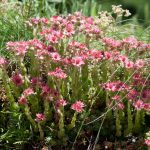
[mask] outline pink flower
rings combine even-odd
[[[118,102],[120,103],[117,103],[117,108],[123,110],[125,107],[123,103],[122,102]]]
[[[141,60],[137,60],[135,63],[135,67],[138,68],[142,68],[144,65],[144,61],[140,59]]]
[[[83,58],[78,56],[74,57],[72,59],[72,64],[75,66],[79,67],[84,64]]]
[[[74,27],[72,23],[68,23],[65,28],[65,30],[64,34],[69,37],[72,36],[75,32]]]
[[[38,85],[36,84],[40,83],[41,79],[38,77],[33,77],[30,82],[32,86],[33,85]]]
[[[51,22],[53,23],[60,24],[62,22],[63,18],[59,16],[52,16],[50,19]]]
[[[32,39],[34,40],[30,40],[28,43],[28,44],[31,49],[35,48],[34,49],[42,50],[46,49],[46,45],[45,47],[44,43],[37,39]]]
[[[120,101],[121,98],[120,95],[116,95],[113,97],[111,98],[117,102]]]
[[[16,86],[20,86],[23,85],[24,81],[23,77],[20,73],[17,73],[13,74],[11,78],[13,82]]]
[[[35,94],[32,88],[28,88],[24,90],[23,94],[25,97],[29,96],[33,94]]]
[[[145,90],[143,91],[142,92],[142,98],[143,100],[147,100],[150,99],[150,90]]]
[[[71,109],[72,109],[79,113],[83,111],[85,109],[83,109],[85,106],[83,102],[79,101],[75,102],[73,105],[72,103]]]
[[[145,110],[150,110],[150,103],[144,103],[144,107],[143,105],[144,109]]]
[[[56,105],[56,107],[65,106],[67,105],[67,102],[65,100],[61,99],[59,100],[57,100]]]
[[[143,109],[144,104],[142,100],[137,100],[134,104],[135,109],[139,110]]]
[[[52,56],[52,60],[56,61],[60,61],[61,59],[60,55],[56,52],[51,52],[53,53],[50,53],[51,58]]]
[[[121,46],[122,42],[121,44],[121,41],[113,40],[115,39],[105,37],[103,40],[104,43],[109,46],[113,48],[117,48]]]
[[[43,83],[41,83],[40,87],[42,90],[41,94],[42,96],[46,96],[50,94],[51,94],[52,90],[47,84]]]
[[[137,73],[133,75],[133,79],[137,81],[142,79],[141,76],[141,74]]]
[[[139,94],[138,93],[136,90],[132,89],[128,91],[130,92],[128,93],[127,98],[129,101],[135,100]]]
[[[53,35],[48,35],[47,34],[46,39],[52,43],[56,43],[54,44],[58,43],[58,39],[59,40],[57,36]]]
[[[99,60],[103,58],[103,55],[101,51],[97,50],[89,50],[89,54],[91,57],[91,58],[95,60],[95,59]]]
[[[68,45],[70,49],[74,49],[74,50],[78,49],[81,50],[87,50],[86,44],[75,41],[71,41]]]
[[[129,59],[127,57],[123,55],[119,55],[119,58],[118,59],[123,63],[124,63]]]
[[[40,22],[44,24],[48,24],[49,22],[47,18],[40,18]]]
[[[0,58],[0,67],[1,67],[7,64],[7,62],[5,58],[1,57]]]
[[[46,50],[51,53],[56,52],[56,51],[53,46],[49,45],[50,46],[47,46]]]
[[[21,41],[17,42],[8,42],[7,45],[7,49],[12,50],[14,52],[15,52],[16,55],[23,56],[26,54],[28,48],[28,44],[30,44],[26,41]]]
[[[40,50],[39,48],[36,52],[35,57],[36,55],[38,59],[42,60],[46,57],[44,56],[48,56],[48,51],[44,50]]]
[[[21,96],[18,101],[19,104],[23,105],[27,104],[27,99],[23,96]]]
[[[48,19],[46,18],[31,18],[28,22],[27,20],[27,24],[31,27],[37,25],[41,23],[44,24],[48,24]]]
[[[72,63],[72,62],[71,58],[67,58],[67,57],[63,59],[62,62],[64,64],[71,65]]]
[[[125,68],[129,69],[134,68],[134,63],[131,61],[125,61],[124,64]]]
[[[45,114],[39,113],[38,114],[37,112],[35,121],[39,122],[45,120],[46,119],[44,115]]]
[[[129,87],[125,84],[120,81],[115,81],[117,82],[110,82],[102,84],[103,88],[109,91],[115,91],[113,92],[118,91],[127,90]],[[101,86],[101,85],[100,84],[100,86]]]
[[[40,95],[45,98],[43,99],[45,100],[52,101],[54,97],[55,98],[58,99],[59,93],[57,90],[53,89],[51,89],[48,85],[45,84],[41,85],[41,87],[42,91]]]
[[[138,46],[138,42],[136,38],[132,37],[128,37],[128,38],[123,39],[123,43],[126,44],[131,48],[136,48]]]
[[[53,30],[52,29],[50,33],[45,35],[45,39],[49,41],[50,43],[54,44],[59,43],[57,42],[61,39],[63,39],[63,37],[64,37],[62,32],[59,30],[60,31]]]
[[[109,52],[105,51],[104,54],[105,59],[109,60],[110,59],[112,58],[112,54]]]
[[[150,146],[150,138],[146,139],[145,138],[145,143],[149,148]]]
[[[48,73],[49,76],[53,76],[57,78],[63,79],[67,78],[67,75],[65,74],[61,68],[57,68],[53,71],[49,72]]]

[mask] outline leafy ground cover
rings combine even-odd
[[[19,34],[15,34],[10,37],[7,34],[7,41],[5,41],[5,36],[3,36],[3,56],[0,57],[1,97],[1,122],[0,126],[1,130],[1,149],[84,149],[146,149],[150,145],[149,124],[150,105],[149,102],[150,96],[149,75],[150,59],[149,28],[145,29],[136,25],[130,24],[120,25],[122,16],[126,17],[130,15],[129,10],[124,10],[119,6],[113,6],[111,13],[107,12],[100,12],[98,17],[87,17],[78,12],[68,15],[64,15],[54,16],[50,18],[35,18],[25,19],[18,24],[18,28],[8,25],[8,32],[12,30],[19,31]]]

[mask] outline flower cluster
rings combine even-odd
[[[16,56],[16,65],[11,73],[7,70],[7,65],[8,60],[0,56],[0,68],[6,68],[3,72],[3,76],[7,76],[8,80],[3,79],[4,86],[6,90],[9,90],[8,95],[8,100],[11,99],[10,103],[19,103],[20,111],[24,112],[28,120],[36,130],[38,127],[42,138],[43,136],[42,126],[45,133],[44,127],[54,128],[51,130],[55,131],[51,136],[64,140],[69,130],[74,128],[76,123],[79,123],[81,119],[77,122],[78,116],[87,110],[89,116],[84,120],[93,119],[105,112],[103,110],[109,109],[111,112],[109,118],[115,118],[116,124],[116,135],[121,136],[122,132],[121,126],[127,129],[127,134],[138,132],[139,128],[144,124],[142,117],[149,112],[150,106],[149,100],[150,98],[150,91],[148,71],[149,68],[148,61],[145,56],[150,53],[150,43],[142,42],[136,38],[131,36],[120,39],[108,36],[106,26],[109,26],[116,18],[104,12],[100,14],[100,18],[87,17],[78,12],[74,14],[65,16],[54,16],[49,19],[43,18],[30,19],[28,24],[33,30],[34,38],[28,41],[8,42],[5,47]],[[119,16],[125,13],[125,17],[131,14],[126,10],[122,10],[120,6],[113,6],[113,12]],[[108,23],[103,26],[101,20],[110,18]],[[136,132],[133,128],[133,123],[136,127]],[[148,145],[149,141],[148,140],[144,142]],[[101,114],[93,114],[93,112],[97,112]],[[106,108],[106,109],[99,110],[99,108]],[[93,110],[98,107],[97,111]],[[73,111],[75,115],[71,115]],[[123,124],[127,121],[127,125]]]

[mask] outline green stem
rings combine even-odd
[[[59,129],[58,136],[59,138],[63,138],[65,135],[64,122],[64,111],[62,106],[58,111],[59,117],[60,117],[59,120]]]
[[[121,124],[119,116],[119,110],[115,110],[116,122],[116,136],[119,137],[121,136]]]
[[[78,94],[78,90],[77,85],[78,87],[78,79],[77,70],[78,72],[77,68],[74,68],[74,70],[72,78],[72,86],[73,98],[76,99],[77,99]]]
[[[49,102],[46,100],[44,100],[44,115],[47,119],[51,119],[51,113],[49,105]]]
[[[127,107],[127,117],[128,121],[127,119],[128,125],[126,135],[130,134],[131,132],[132,134],[133,124],[132,119],[132,115],[131,111],[130,102],[128,100]]]
[[[27,76],[27,71],[25,66],[22,60],[19,61],[21,71],[24,76],[25,82],[25,87],[27,88],[30,81],[29,80]]]
[[[139,133],[141,128],[141,123],[140,114],[140,110],[137,110],[135,118],[135,126],[134,131],[135,133]]]
[[[15,101],[14,97],[12,93],[12,91],[10,87],[8,79],[9,79],[9,78],[5,69],[4,68],[2,75],[3,82],[5,90],[6,92],[7,90],[6,94],[8,101],[9,99],[10,105],[10,110],[15,111],[13,110],[18,110],[18,105]]]
[[[25,114],[27,118],[33,126],[35,130],[37,130],[37,126],[35,121],[34,120],[31,116],[31,113],[27,104],[25,106],[25,111],[24,109],[25,113]]]
[[[43,141],[44,141],[44,133],[42,128],[40,122],[38,122],[38,127],[40,135],[40,140]]]
[[[76,120],[77,114],[77,112],[75,112],[73,116],[70,124],[68,126],[69,131],[70,130],[75,127]]]

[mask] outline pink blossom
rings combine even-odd
[[[59,24],[62,22],[63,18],[59,16],[52,16],[50,19],[51,22]]]
[[[150,146],[150,138],[146,139],[145,138],[145,143],[149,148]]]
[[[144,65],[144,61],[140,59],[141,60],[137,60],[135,63],[135,67],[138,68],[142,68]]]
[[[85,19],[87,23],[93,25],[94,23],[94,18],[92,17],[89,17],[85,18]]]
[[[47,84],[43,83],[41,83],[40,88],[42,89],[41,96],[44,97],[48,98],[48,99],[54,96],[55,97],[57,97],[59,95],[58,91],[50,88]]]
[[[46,50],[51,53],[56,52],[55,48],[53,46],[49,45],[50,46],[47,46]]]
[[[126,107],[125,106],[122,102],[118,102],[120,103],[117,103],[117,108],[121,110],[122,110]]]
[[[127,56],[121,55],[117,56],[120,57],[118,59],[123,63],[124,63],[128,60]]]
[[[51,35],[47,35],[46,38],[48,41],[54,44],[58,43],[58,39],[59,40],[57,36]]]
[[[125,61],[124,64],[125,68],[130,69],[134,68],[134,63],[131,61]]]
[[[63,59],[62,62],[63,63],[69,65],[73,64],[72,63],[72,59],[71,58],[67,58],[67,57]]]
[[[51,44],[55,44],[59,42],[59,40],[63,39],[64,36],[62,32],[60,31],[51,30],[51,33],[44,35],[46,40],[48,40]]]
[[[42,60],[46,57],[44,56],[48,56],[48,51],[39,49],[36,51],[36,55],[35,55],[38,59]]]
[[[86,44],[75,41],[72,41],[68,44],[69,48],[73,49],[77,50],[75,49],[83,50],[87,50],[87,48]]]
[[[56,107],[65,106],[67,105],[67,102],[65,100],[61,99],[59,100],[57,100],[56,105]]]
[[[144,107],[143,105],[144,109],[145,110],[150,110],[150,103],[144,103]]]
[[[136,81],[143,79],[141,78],[141,74],[137,73],[133,75],[133,79]]]
[[[35,121],[40,122],[40,121],[44,121],[46,119],[44,115],[45,114],[39,113],[38,114],[37,112]]]
[[[39,82],[40,84],[41,79],[38,77],[32,77],[30,82],[32,86],[37,85]]]
[[[121,46],[122,42],[121,44],[121,41],[113,40],[115,39],[105,37],[103,40],[104,43],[109,46],[113,48],[117,48]]]
[[[94,34],[98,35],[102,33],[102,32],[99,28],[99,27],[93,25],[92,28],[91,33]]]
[[[116,96],[112,97],[112,99],[118,102],[118,100],[119,102],[121,98],[120,95],[114,95]]]
[[[135,100],[139,94],[138,93],[136,90],[132,89],[128,91],[130,92],[128,93],[127,98],[129,101]]]
[[[71,109],[72,109],[79,113],[83,111],[85,109],[83,109],[85,106],[83,102],[79,101],[75,102],[73,105],[72,103]]]
[[[90,56],[91,56],[92,59],[96,59],[99,60],[103,58],[103,53],[101,51],[97,50],[90,50],[88,51]]]
[[[49,22],[47,18],[32,18],[26,23],[31,27],[42,23],[43,24],[48,24],[48,22]]]
[[[78,56],[72,58],[72,63],[74,66],[81,67],[81,65],[85,64],[84,63],[83,58]]]
[[[63,71],[61,68],[57,68],[53,71],[48,72],[48,73],[49,76],[53,76],[57,78],[63,79],[67,78],[67,76]]]
[[[95,35],[98,36],[103,32],[99,29],[99,27],[95,25],[92,25],[86,22],[87,21],[82,21],[80,26],[79,31],[84,33],[85,34],[86,34],[91,37]]]
[[[20,86],[23,85],[24,81],[23,77],[20,73],[17,73],[13,74],[11,78],[13,82],[16,86]]]
[[[30,40],[28,43],[29,46],[32,50],[34,48],[40,50],[46,49],[46,48],[45,44],[38,39],[32,39],[34,40]]]
[[[49,34],[53,31],[51,28],[44,28],[43,30],[39,32],[40,35],[45,36]]]
[[[142,100],[138,100],[134,103],[134,107],[138,110],[144,109],[143,108],[144,104]]]
[[[46,24],[50,23],[49,22],[47,18],[40,18],[40,22]]]
[[[32,88],[28,88],[23,91],[23,95],[26,97],[31,95],[34,94],[35,94],[33,89]]]
[[[61,59],[60,55],[56,52],[51,52],[53,53],[50,53],[51,58],[52,56],[52,60],[56,61],[60,61]]]
[[[65,28],[64,34],[69,37],[73,35],[74,33],[75,35],[75,32],[74,27],[72,23],[67,23],[66,27]]]
[[[30,27],[31,26],[36,25],[39,23],[39,19],[35,18],[31,18],[29,22]]]
[[[141,96],[142,94],[142,99],[145,100],[146,100],[150,99],[150,90],[146,90],[142,91],[142,92]]]
[[[7,62],[5,58],[1,57],[0,58],[0,67],[1,67],[7,64]]]
[[[18,101],[19,104],[23,105],[27,104],[27,99],[23,96],[21,96]]]
[[[105,51],[104,54],[105,59],[108,60],[112,58],[112,54],[109,52]]]
[[[7,49],[12,51],[15,52],[16,55],[23,56],[26,54],[28,47],[28,42],[26,41],[20,41],[18,42],[9,42],[5,45],[7,45]]]
[[[128,38],[123,39],[123,43],[128,45],[129,46],[131,47],[129,48],[136,48],[138,46],[138,42],[136,38],[132,37],[128,37]]]
[[[125,84],[120,81],[115,81],[117,82],[110,82],[102,84],[102,87],[109,91],[114,91],[112,92],[118,91],[127,90],[129,87]]]

